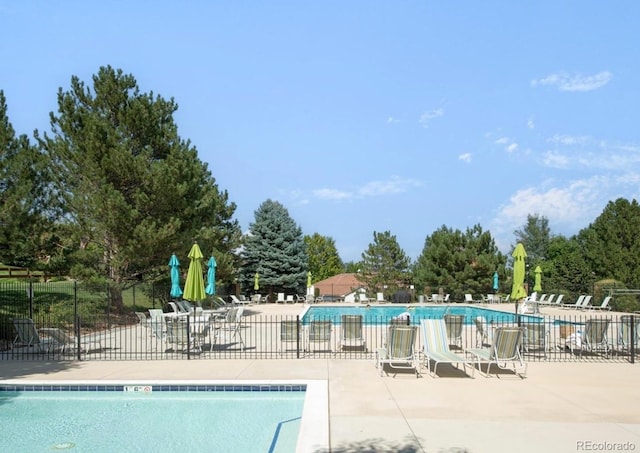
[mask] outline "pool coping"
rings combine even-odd
[[[140,391],[149,386],[182,386],[187,388],[181,391],[192,391],[189,387],[197,387],[210,386],[215,391],[268,391],[301,391],[301,387],[306,387],[300,426],[296,446],[296,453],[310,453],[320,450],[329,451],[329,405],[328,380],[173,380],[141,379],[129,380],[125,379],[109,380],[31,380],[27,382],[23,379],[0,380],[0,389],[9,391],[8,387],[16,387],[25,391],[39,391],[48,389],[37,389],[37,387],[60,387],[96,386],[95,391],[125,391],[112,387],[140,387]],[[282,388],[275,390],[274,387]]]

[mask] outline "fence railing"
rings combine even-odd
[[[378,349],[385,346],[389,326],[399,320],[383,317],[365,320],[354,337],[352,328],[340,317],[314,317],[313,321],[295,316],[270,315],[246,313],[235,318],[228,313],[204,311],[200,313],[184,316],[165,314],[152,318],[138,319],[132,316],[116,318],[109,314],[85,316],[77,315],[66,320],[52,319],[43,313],[34,318],[17,317],[1,326],[0,337],[7,338],[0,348],[0,359],[45,360],[160,360],[253,359],[303,359],[324,358],[373,360]],[[522,352],[525,361],[613,361],[634,363],[639,344],[638,331],[640,316],[583,315],[551,318],[527,316],[517,317],[514,322],[486,322],[445,316],[450,349],[464,353],[465,349],[492,346],[492,332],[499,326],[518,325],[525,331]],[[419,333],[414,350],[422,351],[423,341]],[[415,317],[406,322],[419,326],[421,317]]]

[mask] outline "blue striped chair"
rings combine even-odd
[[[466,364],[472,362],[465,357],[455,353],[449,349],[449,337],[444,319],[425,319],[421,321],[421,328],[423,339],[423,352],[429,372],[431,373],[431,361],[434,361],[433,377],[437,376],[437,367],[439,363],[445,363],[454,364],[463,364],[466,373]],[[476,369],[472,365],[472,378]]]

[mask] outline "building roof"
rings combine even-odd
[[[355,273],[344,273],[333,276],[321,281],[317,282],[313,285],[317,290],[317,294],[324,296],[330,295],[343,297],[357,289],[362,287],[365,285],[360,281],[359,281]]]

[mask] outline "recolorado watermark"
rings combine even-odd
[[[636,451],[636,444],[630,441],[622,442],[596,441],[590,440],[580,440],[576,442],[576,451],[602,451],[606,452],[611,451],[613,452],[618,451]]]

